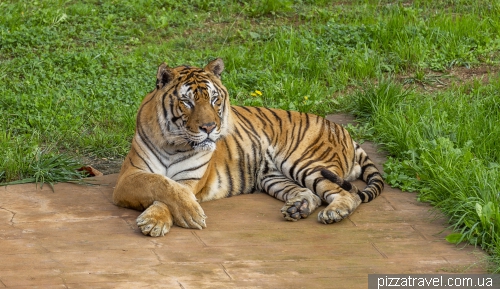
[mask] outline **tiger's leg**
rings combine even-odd
[[[261,189],[270,195],[285,202],[285,204],[282,208],[281,211],[285,219],[291,221],[296,221],[302,218],[307,218],[315,209],[321,205],[321,199],[310,190],[300,186],[295,182],[287,178],[280,172],[276,170],[273,170],[262,176],[260,183]]]
[[[174,223],[180,227],[201,229],[205,227],[205,215],[194,195],[188,188],[178,183],[160,175],[132,169],[125,172],[119,177],[118,182],[113,193],[113,202],[118,206],[144,211],[136,220],[137,224],[141,230],[143,234],[153,236],[162,236],[166,234]]]
[[[314,169],[312,173],[305,178],[305,186],[312,190],[324,201],[329,204],[326,208],[318,213],[318,221],[327,224],[341,221],[352,213],[362,202],[358,194],[358,189],[352,184],[348,192],[345,188],[341,187],[339,183],[335,183],[321,175],[321,167],[318,169]]]
[[[329,204],[326,208],[318,213],[318,221],[327,224],[338,222],[349,216],[361,203],[361,200],[358,194],[352,194],[344,190],[340,189],[340,192],[334,193],[329,196],[326,200]]]

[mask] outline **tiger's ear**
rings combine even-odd
[[[162,63],[158,68],[157,74],[156,87],[157,89],[161,89],[162,88],[169,82],[173,79],[173,75],[166,63]]]
[[[221,77],[221,73],[223,72],[224,68],[224,64],[222,59],[221,58],[217,58],[209,63],[205,66],[204,70],[212,73],[219,78]]]

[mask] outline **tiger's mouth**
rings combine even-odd
[[[198,151],[214,151],[216,147],[216,145],[214,141],[209,138],[206,138],[206,139],[200,142],[190,142],[190,144],[192,147],[194,149]]]

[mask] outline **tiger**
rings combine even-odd
[[[113,203],[118,206],[143,211],[135,220],[143,235],[155,237],[164,236],[175,225],[186,228],[199,229],[206,228],[206,216],[200,203],[232,196],[262,191],[284,202],[281,212],[285,220],[296,221],[306,218],[322,205],[327,206],[317,214],[318,221],[325,224],[338,222],[346,218],[363,202],[369,202],[380,195],[384,187],[382,175],[364,151],[343,127],[314,114],[261,107],[236,106],[230,104],[228,91],[221,81],[221,74],[225,67],[222,59],[217,58],[202,68],[184,65],[172,68],[163,63],[157,68],[156,87],[146,95],[139,107],[136,118],[136,127],[130,150],[124,160],[113,193]],[[360,178],[367,183],[362,191],[349,182]]]

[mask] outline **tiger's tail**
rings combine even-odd
[[[327,169],[322,169],[321,173],[323,177],[337,184],[343,189],[352,193],[357,193],[362,201],[366,203],[371,201],[378,196],[383,191],[384,183],[382,176],[379,171],[363,149],[356,142],[355,147],[355,163],[357,163],[359,172],[356,173],[356,178],[362,179],[367,185],[362,191],[348,181]]]

